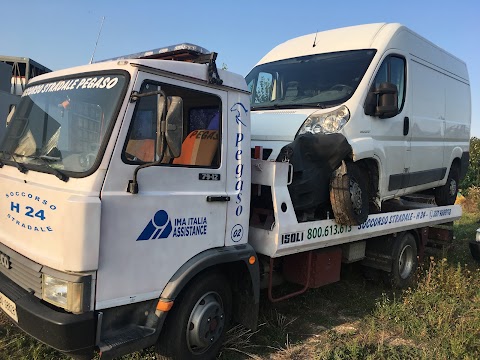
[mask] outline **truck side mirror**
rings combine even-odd
[[[168,108],[166,116],[166,123],[165,136],[167,144],[171,157],[176,158],[180,156],[183,137],[183,99],[178,96],[172,96],[168,98]]]
[[[366,115],[375,116],[382,118],[387,118],[392,117],[398,114],[398,92],[397,88],[395,84],[385,82],[380,84],[377,88],[371,90],[368,94],[365,103],[364,111]]]

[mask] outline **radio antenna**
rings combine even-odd
[[[317,39],[318,29],[315,35],[314,41],[312,47],[315,47],[316,45],[316,37]]]
[[[101,25],[97,38],[95,45],[94,50],[91,57],[89,64],[92,64],[93,62],[94,57],[98,43],[101,33],[103,27],[104,19],[105,21],[105,16],[103,16],[102,19]]]

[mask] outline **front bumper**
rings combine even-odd
[[[4,275],[0,273],[0,292],[15,303],[18,320],[17,326],[25,332],[40,341],[60,351],[72,356],[87,356],[93,352],[95,345],[95,337],[96,321],[93,311],[77,315],[55,310],[30,293],[18,286]]]

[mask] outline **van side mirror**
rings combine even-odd
[[[168,104],[166,118],[166,123],[165,136],[170,156],[175,158],[180,157],[183,138],[183,99],[178,96],[172,96],[168,98]]]
[[[365,103],[364,111],[366,115],[374,116],[378,116],[380,118],[389,118],[394,116],[398,114],[398,91],[396,85],[389,83],[385,82],[380,84],[377,88],[371,90],[368,94]]]

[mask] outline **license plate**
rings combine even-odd
[[[18,322],[18,318],[16,310],[16,304],[0,292],[0,308],[15,321]]]

